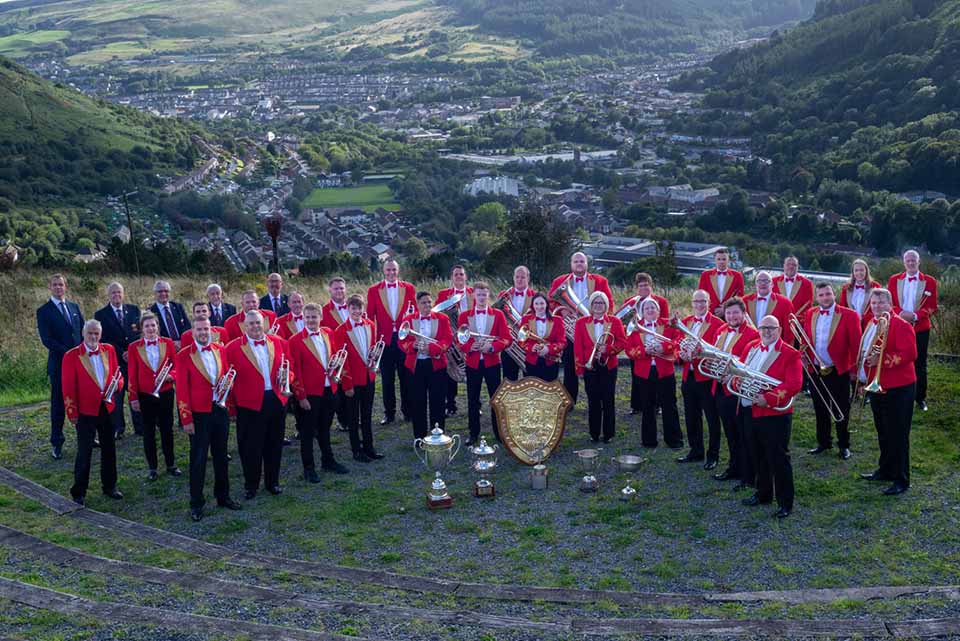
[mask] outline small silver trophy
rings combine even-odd
[[[530,477],[532,489],[541,490],[547,489],[548,485],[548,470],[546,466],[542,464],[545,445],[542,445],[533,452],[533,459],[537,462],[531,469]]]
[[[579,488],[581,492],[593,493],[598,491],[599,487],[599,482],[595,474],[598,468],[600,449],[586,449],[573,452],[577,455],[582,470],[585,473],[581,480]]]
[[[480,478],[474,482],[473,493],[475,497],[495,497],[495,486],[489,477],[493,474],[498,462],[497,452],[500,446],[496,445],[491,447],[482,437],[479,445],[469,449],[473,457],[472,469]]]

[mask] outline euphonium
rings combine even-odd
[[[155,379],[155,386],[151,394],[154,398],[159,398],[160,392],[169,373],[173,367],[173,363],[171,359],[166,359],[164,365],[158,373]]]
[[[678,318],[674,317],[671,321],[671,325],[685,335],[680,347],[683,352],[690,355],[690,358],[698,358],[697,370],[701,375],[718,380],[722,379],[731,367],[745,368],[745,365],[737,357],[705,341],[684,325]]]
[[[877,318],[877,330],[873,341],[867,353],[862,353],[862,359],[866,359],[870,352],[877,354],[877,363],[873,377],[864,385],[863,389],[864,393],[869,393],[882,394],[884,391],[880,383],[880,380],[883,367],[883,359],[885,352],[889,331],[890,321],[890,312],[884,312]]]
[[[730,369],[731,375],[725,386],[728,392],[741,398],[752,401],[758,396],[781,385],[782,381],[737,361],[735,365],[731,364]],[[776,411],[785,411],[792,406],[794,400],[792,397],[786,405],[770,408]]]

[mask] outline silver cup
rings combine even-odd
[[[583,492],[597,492],[599,488],[599,482],[595,475],[599,466],[600,458],[600,448],[595,449],[586,449],[573,452],[577,455],[581,468],[584,473],[580,483],[580,490]]]
[[[441,472],[448,466],[459,450],[460,446],[460,436],[456,434],[452,437],[445,435],[437,424],[428,437],[415,439],[413,445],[415,453],[420,460],[427,468],[436,474],[427,496],[428,506],[432,509],[446,508],[452,506],[452,497],[448,494],[446,485],[441,476]]]

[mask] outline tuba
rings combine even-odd
[[[829,390],[821,377],[826,376],[833,372],[834,368],[825,366],[817,354],[813,343],[796,315],[791,313],[788,317],[788,325],[800,344],[800,355],[804,370],[813,389],[823,403],[834,422],[841,422],[844,417],[843,413],[838,403]],[[813,376],[810,372],[815,369],[820,372],[820,376]]]
[[[221,408],[226,409],[227,403],[227,399],[232,388],[236,375],[236,369],[231,365],[228,370],[217,382],[214,388],[214,403]]]
[[[169,373],[173,367],[173,361],[167,358],[163,366],[156,376],[155,381],[155,386],[151,394],[154,398],[159,398],[161,390],[166,380]]]

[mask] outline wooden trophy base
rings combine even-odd
[[[432,510],[445,509],[450,508],[453,502],[451,496],[447,496],[443,498],[439,499],[433,499],[428,495],[426,500],[428,508]]]
[[[475,497],[482,498],[487,497],[491,497],[491,498],[495,496],[495,487],[492,483],[483,485],[480,485],[476,482],[473,487],[473,493]]]

